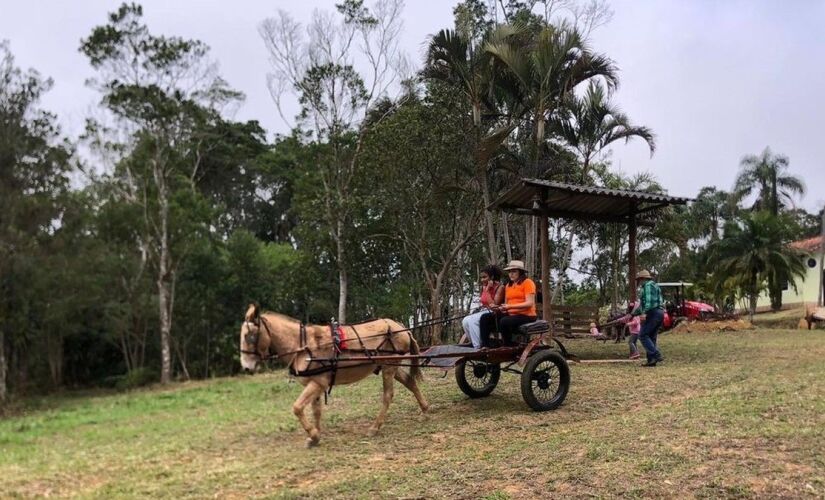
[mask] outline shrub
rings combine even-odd
[[[153,369],[146,367],[138,368],[118,377],[112,377],[114,380],[114,387],[119,391],[125,391],[145,386],[157,381],[159,378],[159,374]]]

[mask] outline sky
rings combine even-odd
[[[592,35],[591,46],[613,58],[620,70],[620,86],[614,98],[634,123],[651,127],[657,136],[657,149],[652,158],[644,142],[617,143],[610,154],[614,167],[628,174],[646,171],[653,173],[672,195],[692,197],[705,185],[731,189],[743,155],[760,153],[766,146],[789,157],[791,171],[804,179],[808,192],[798,205],[815,212],[825,205],[825,142],[821,133],[825,106],[822,92],[825,87],[825,35],[825,2],[814,0],[773,1],[769,0],[610,0],[615,17]],[[225,80],[246,94],[246,102],[236,111],[235,120],[258,119],[271,134],[287,132],[288,126],[280,119],[266,86],[267,53],[257,30],[258,23],[284,8],[299,21],[308,21],[314,9],[333,10],[336,0],[174,0],[142,0],[146,21],[153,32],[199,39],[210,45]],[[94,73],[85,58],[78,52],[79,42],[93,27],[105,23],[107,14],[120,4],[114,1],[0,0],[0,40],[8,39],[18,66],[35,69],[54,80],[54,89],[44,98],[43,107],[56,113],[65,132],[74,138],[82,132],[85,118],[93,113],[99,97],[84,84]],[[421,63],[428,36],[452,24],[453,0],[407,0],[400,44],[414,62]]]

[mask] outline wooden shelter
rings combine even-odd
[[[548,232],[548,219],[555,218],[593,222],[607,222],[627,224],[630,244],[628,278],[631,301],[636,299],[635,277],[637,248],[636,239],[638,225],[652,225],[651,216],[657,211],[672,205],[685,205],[691,199],[652,193],[569,184],[529,178],[523,178],[490,205],[488,210],[499,210],[511,213],[540,217],[541,265],[542,315],[548,319],[551,314],[549,285],[550,267],[550,256]]]

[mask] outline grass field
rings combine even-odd
[[[324,415],[325,428],[320,448],[308,449],[289,407],[301,389],[281,371],[123,393],[74,394],[27,401],[16,412],[0,421],[0,496],[163,497],[403,497],[529,498],[538,496],[819,497],[825,496],[825,341],[824,332],[756,330],[736,333],[664,335],[659,342],[668,361],[656,368],[644,369],[635,364],[572,365],[572,389],[563,407],[547,414],[530,412],[520,397],[517,378],[506,373],[492,397],[470,401],[457,390],[452,374],[442,379],[430,371],[423,388],[434,409],[427,417],[419,414],[413,398],[399,384],[386,426],[377,437],[367,438],[367,428],[378,408],[380,379],[376,376],[359,385],[337,387]],[[579,343],[568,345],[578,355],[606,357],[625,355],[626,345]]]

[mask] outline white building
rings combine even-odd
[[[790,246],[804,252],[803,260],[805,265],[806,273],[804,280],[796,279],[796,290],[787,284],[783,287],[782,304],[782,309],[791,309],[801,307],[808,304],[816,304],[819,298],[819,287],[822,286],[825,270],[820,259],[823,243],[823,238],[820,236],[791,243]],[[769,296],[766,290],[759,298],[757,302],[757,311],[770,310],[771,305]]]

